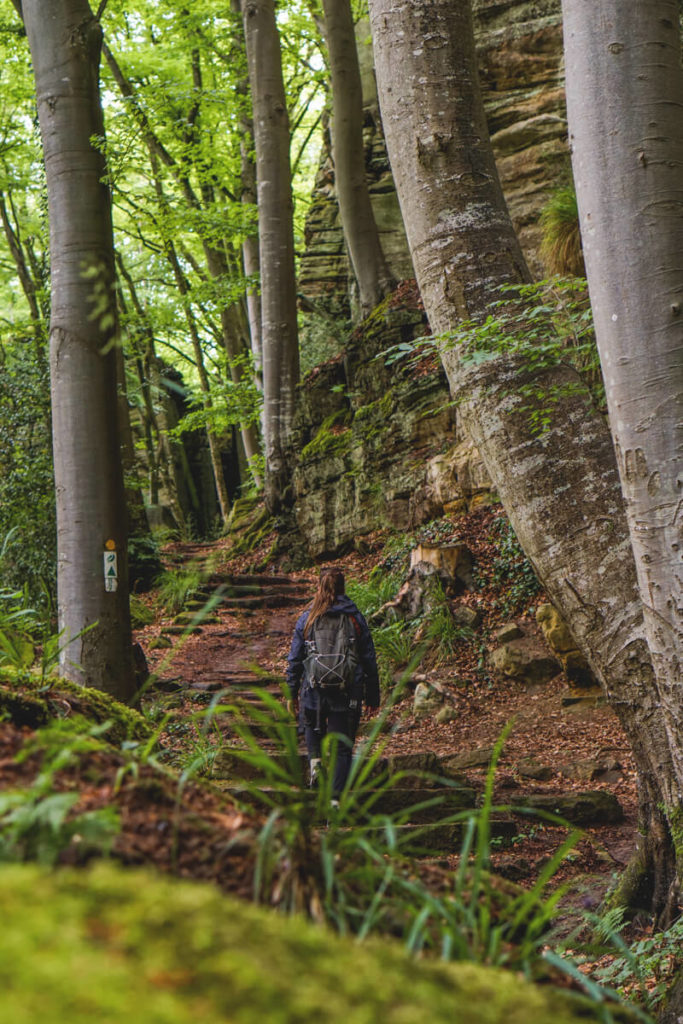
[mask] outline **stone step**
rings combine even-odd
[[[285,575],[249,574],[237,574],[225,575],[213,574],[203,585],[202,590],[224,587],[228,588],[244,586],[249,587],[258,586],[262,588],[267,587],[278,587],[290,589],[297,589],[307,592],[312,589],[311,584],[306,581],[294,579]]]
[[[446,780],[450,783],[455,783],[463,787],[471,785],[469,779],[460,772],[442,763],[441,759],[434,752],[426,751],[391,755],[379,759],[373,768],[371,777],[394,775],[399,774],[404,781],[412,779],[418,780],[423,787],[438,786],[440,780]]]
[[[262,703],[262,695],[265,690],[278,697],[282,695],[282,678],[274,676],[264,675],[244,669],[224,672],[214,670],[210,676],[200,680],[203,689],[208,688],[205,684],[210,682],[213,688],[219,689],[224,688],[231,691],[231,699],[244,701],[257,706]],[[191,683],[190,688],[197,684]]]
[[[384,779],[388,776],[400,774],[395,786],[410,789],[426,789],[443,788],[442,781],[446,780],[464,790],[472,790],[469,780],[461,774],[451,771],[440,771],[439,758],[432,752],[409,754],[398,754],[387,757],[378,758],[369,777],[376,779]],[[213,766],[214,779],[254,779],[256,774],[243,774],[240,770],[243,763],[229,745],[221,750]],[[283,767],[286,763],[286,756],[271,744],[266,737],[263,744],[264,749],[278,765]],[[307,763],[306,756],[302,753],[303,762]]]
[[[186,611],[180,613],[173,618],[173,625],[187,626],[195,623],[203,626],[220,624],[220,620],[214,616],[209,614],[203,615],[199,615],[195,612],[190,611]]]
[[[476,805],[476,793],[473,789],[452,787],[445,789],[388,788],[375,795],[369,790],[362,792],[359,810],[359,820],[369,820],[378,815],[403,816],[404,823],[408,814],[410,824],[438,824],[460,812],[473,809]],[[228,792],[239,802],[248,806],[263,806],[265,796],[266,802],[276,804],[281,800],[286,803],[291,799],[302,799],[302,794],[294,786],[290,792],[279,792],[268,787],[233,784],[219,785],[224,792]],[[302,764],[303,780],[307,779],[307,764]],[[310,793],[310,797],[313,802],[316,794]]]
[[[394,815],[409,811],[411,823],[433,823],[449,817],[461,811],[472,809],[476,806],[477,794],[472,787],[404,788],[396,786],[385,789],[371,807],[371,813]]]
[[[224,691],[226,703],[234,704],[238,701],[252,707],[262,707],[262,695],[264,691],[271,693],[273,697],[279,697],[281,693],[281,687],[267,680],[262,686],[257,676],[228,676],[220,674],[212,677],[196,680],[187,685],[187,689],[192,690],[217,692]]]
[[[441,824],[410,824],[396,826],[395,832],[399,849],[406,855],[427,857],[434,854],[459,854],[466,828],[465,821]],[[510,816],[496,815],[490,819],[490,837],[501,840],[510,840],[518,833],[518,825]],[[382,828],[370,828],[366,831],[370,838],[374,833],[377,837],[381,836]]]
[[[302,604],[306,599],[295,594],[270,592],[266,591],[258,596],[239,596],[235,597],[223,596],[220,601],[221,608],[232,610],[242,610],[264,608],[270,609],[293,606]]]
[[[240,781],[252,781],[263,780],[264,774],[262,766],[251,764],[243,759],[233,748],[224,748],[218,754],[212,766],[211,777],[222,790],[238,785]],[[264,754],[268,755],[276,770],[280,770],[294,773],[298,770],[292,766],[288,756],[280,751],[271,750],[264,748]],[[301,752],[298,756],[299,770],[302,778],[308,778],[308,757]]]
[[[591,791],[573,791],[557,794],[544,792],[524,795],[517,798],[510,796],[509,803],[514,807],[524,807],[541,812],[557,815],[574,825],[599,824],[609,824],[621,822],[624,816],[623,808],[614,793],[608,790],[595,790]]]

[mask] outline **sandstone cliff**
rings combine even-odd
[[[473,0],[481,79],[491,134],[502,183],[516,230],[533,271],[543,277],[544,271],[538,251],[540,242],[539,214],[550,195],[569,175],[563,83],[560,0]],[[353,300],[353,289],[334,190],[334,171],[327,139],[306,226],[306,250],[300,261],[299,287],[307,303],[328,314],[348,317]],[[387,257],[398,280],[413,275],[381,129],[367,25],[360,24],[358,33],[365,98],[364,136],[372,202]]]

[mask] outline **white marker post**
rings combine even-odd
[[[106,592],[116,592],[118,585],[118,565],[117,552],[114,550],[106,550],[103,555],[104,561],[104,580]]]

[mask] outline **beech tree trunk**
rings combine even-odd
[[[249,104],[249,84],[247,74],[237,81],[236,89],[242,109],[239,122],[240,144],[240,160],[241,202],[248,207],[257,205],[256,169],[253,156],[254,148],[254,127]],[[258,286],[253,283],[260,275],[258,238],[247,233],[242,244],[244,274],[253,281],[246,291],[246,300],[250,334],[251,348],[257,373],[257,386],[262,387],[261,301]],[[240,57],[246,59],[242,10],[242,0],[231,0],[231,9],[239,19],[240,30],[237,35],[235,45]]]
[[[273,0],[243,0],[243,18],[254,119],[259,227],[259,256],[261,275],[261,288],[264,419],[266,462],[266,501],[272,512],[279,508],[287,483],[287,470],[283,447],[291,429],[299,370],[291,183],[289,156],[290,135],[282,72],[279,40]]]
[[[681,64],[678,0],[634,0],[624,5],[615,0],[563,0],[570,137],[586,269],[610,417],[645,617],[645,626],[671,742],[679,790],[683,793],[683,574],[681,564],[683,545],[683,76]],[[609,96],[609,103],[594,102],[600,96]]]
[[[640,775],[642,824],[641,879],[649,875],[648,896],[656,913],[664,917],[673,900],[676,880],[675,820],[662,818],[661,807],[680,806],[679,789],[646,641],[634,563],[610,434],[575,373],[564,367],[534,372],[519,355],[495,354],[482,363],[464,363],[456,349],[444,353],[444,363],[461,422],[481,454],[527,556],[590,663],[620,719],[632,747]],[[440,333],[455,328],[462,319],[483,317],[502,284],[528,280],[529,276],[502,196],[479,92],[469,0],[369,0],[380,103],[388,150],[418,281],[433,330]],[[519,395],[520,386],[533,380],[542,395],[555,387],[566,393],[553,406],[552,426],[542,436],[533,433],[528,396]],[[578,391],[566,395],[567,382]]]
[[[367,316],[392,289],[395,283],[384,256],[368,189],[363,140],[363,103],[361,77],[350,0],[323,0],[325,36],[329,53],[332,94],[332,115],[331,130],[336,189],[344,236],[359,290],[361,316]]]
[[[59,626],[64,644],[60,666],[63,676],[100,688],[125,701],[134,693],[126,556],[127,527],[117,421],[116,364],[116,314],[111,214],[103,156],[92,140],[104,134],[98,82],[101,30],[85,0],[56,0],[48,5],[36,0],[24,0],[22,11],[32,57],[47,179],[52,285],[50,348],[54,458],[57,505]],[[114,553],[117,573],[106,591],[104,553]]]

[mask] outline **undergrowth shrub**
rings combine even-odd
[[[496,878],[491,869],[492,832],[496,813],[507,809],[494,806],[493,791],[496,766],[510,727],[504,731],[496,745],[479,807],[450,814],[438,810],[443,799],[438,791],[419,803],[388,814],[379,809],[383,794],[405,783],[407,772],[392,773],[384,756],[383,716],[379,716],[355,752],[349,778],[337,806],[332,804],[332,773],[323,771],[317,788],[306,789],[307,778],[293,722],[279,701],[265,693],[259,706],[215,706],[210,714],[232,712],[242,749],[231,748],[231,756],[248,768],[242,785],[246,804],[264,807],[267,817],[259,837],[259,851],[254,883],[254,900],[275,905],[282,914],[304,914],[344,935],[355,935],[359,941],[376,934],[400,939],[409,953],[492,965],[524,973],[528,977],[547,976],[549,967],[577,983],[600,1005],[604,1021],[612,1021],[609,991],[583,976],[574,962],[551,951],[549,944],[551,924],[566,887],[549,884],[575,845],[580,833],[574,829],[542,868],[533,886],[527,890]],[[418,809],[432,808],[440,825],[453,825],[461,836],[456,870],[439,874],[436,884],[420,869],[416,854],[433,856],[427,824],[415,831],[405,828]],[[333,763],[338,743],[348,741],[333,734],[323,740],[323,765]],[[423,771],[422,783],[442,788],[459,784]],[[275,757],[264,748],[264,740],[279,753]]]
[[[47,585],[43,585],[41,597],[35,603],[27,582],[20,590],[0,589],[0,666],[9,671],[13,678],[18,681],[36,676],[44,679],[57,664],[60,652],[60,640],[54,629],[51,595]]]
[[[98,748],[101,744],[99,738],[108,724],[94,726],[78,716],[70,720],[56,722],[36,732],[35,736],[25,744],[16,759],[20,763],[38,752],[43,757],[39,773],[31,786],[0,793],[0,862],[34,860],[45,865],[54,865],[68,848],[73,848],[80,861],[95,853],[102,855],[108,853],[119,830],[119,818],[115,808],[109,807],[78,814],[72,814],[81,797],[77,791],[54,792],[55,778],[60,771],[74,763],[80,753]]]
[[[434,663],[438,665],[451,658],[456,654],[458,647],[464,643],[469,644],[475,639],[475,632],[469,627],[459,625],[453,617],[449,602],[439,582],[433,592],[431,606],[423,619],[424,625],[423,634],[426,646],[432,656]]]
[[[10,342],[0,342],[0,538],[13,534],[12,542],[4,546],[0,562],[0,586],[14,590],[27,587],[31,602],[40,602],[46,588],[53,603],[56,595],[56,522],[50,415],[49,375],[46,361],[37,361],[32,341],[23,338]]]
[[[156,596],[159,603],[169,614],[175,614],[181,611],[189,600],[196,596],[203,582],[204,576],[203,570],[197,566],[188,566],[187,568],[169,569],[157,577],[155,582]]]
[[[491,529],[490,538],[496,546],[497,553],[492,564],[490,574],[485,577],[474,575],[479,585],[493,586],[500,592],[495,602],[504,616],[511,615],[524,611],[541,590],[541,586],[529,561],[522,550],[512,527],[507,518],[501,517],[494,522]]]
[[[565,185],[553,194],[541,212],[540,222],[543,234],[540,252],[551,274],[585,277],[585,268],[582,249],[577,199],[573,185]]]
[[[421,649],[416,652],[414,648],[414,626],[401,620],[373,629],[373,639],[377,656],[378,669],[381,687],[384,692],[393,687],[396,673],[407,666],[410,661],[415,668],[421,657]]]
[[[616,955],[610,955],[593,971],[599,983],[615,988],[623,997],[636,998],[651,1012],[658,1010],[674,980],[683,968],[683,918],[676,921],[670,928],[627,945],[621,934],[625,925],[623,908],[614,908],[610,915],[621,915],[616,919],[596,920],[595,925],[598,940],[602,940],[603,947],[608,944],[612,951],[617,947]],[[595,951],[591,950],[590,957],[595,960]]]
[[[520,285],[505,285],[500,288],[500,298],[490,304],[487,316],[481,321],[463,321],[456,330],[436,337],[424,337],[392,347],[385,354],[388,365],[405,359],[414,364],[419,363],[428,351],[445,352],[456,348],[463,363],[480,363],[500,355],[509,354],[521,357],[521,370],[532,377],[527,381],[516,380],[509,393],[525,399],[532,433],[542,436],[552,425],[554,409],[558,401],[575,394],[580,400],[592,400],[602,412],[606,412],[606,401],[586,281],[582,278],[554,277],[537,283]],[[562,365],[572,366],[578,373],[576,380],[550,385],[542,380],[542,371]]]
[[[393,574],[385,571],[378,565],[370,574],[367,582],[349,581],[346,588],[347,594],[366,618],[370,617],[395,596],[398,585],[397,577]]]

